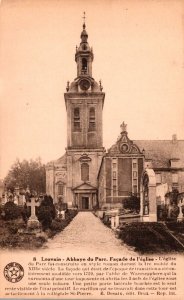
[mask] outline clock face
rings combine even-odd
[[[80,81],[80,88],[83,90],[88,90],[90,86],[90,82],[88,80],[84,79]]]

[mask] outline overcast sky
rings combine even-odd
[[[63,94],[66,90],[66,81],[71,81],[76,77],[75,48],[80,42],[80,36],[83,21],[82,16],[86,10],[86,28],[89,36],[88,40],[94,51],[93,76],[97,81],[101,79],[106,94],[103,115],[104,146],[108,148],[116,141],[120,131],[120,125],[124,120],[128,125],[129,139],[171,139],[172,134],[176,132],[179,139],[184,139],[184,21],[183,0],[144,0],[131,1],[115,0],[96,1],[32,0],[3,0],[1,4],[0,29],[1,43],[0,47],[1,103],[0,117],[1,121],[0,131],[0,178],[3,178],[16,158],[27,159],[41,157],[44,163],[62,156],[66,146],[66,113]]]

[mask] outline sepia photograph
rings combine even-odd
[[[0,299],[135,299],[183,299],[184,293],[182,278],[184,263],[184,72],[184,0],[67,0],[0,0],[0,90],[1,94],[0,115]]]

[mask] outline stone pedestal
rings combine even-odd
[[[65,211],[63,211],[65,210],[61,211],[61,217],[64,221],[65,219]]]
[[[36,216],[32,216],[28,219],[27,226],[29,229],[37,229],[41,228],[41,225],[39,221]]]
[[[111,218],[111,228],[114,229],[115,229],[115,217],[113,215]]]
[[[177,222],[179,222],[183,221],[182,204],[183,206],[183,204],[181,200],[180,201],[178,205],[179,207],[179,214],[177,218]]]
[[[119,225],[119,215],[116,215],[115,218],[115,227],[116,229]]]

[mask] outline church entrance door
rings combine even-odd
[[[82,197],[82,209],[89,209],[89,197]]]

